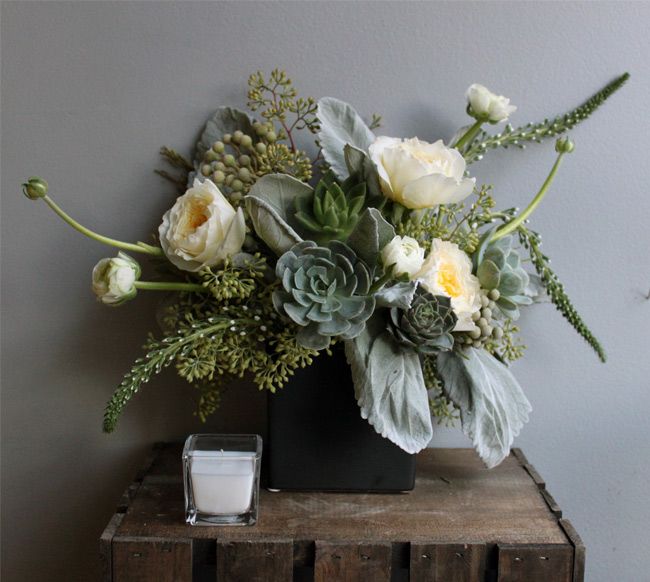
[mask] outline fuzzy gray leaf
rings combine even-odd
[[[381,190],[377,169],[374,163],[370,158],[368,154],[360,149],[347,143],[344,148],[344,156],[347,168],[350,176],[356,176],[359,182],[366,182],[367,196],[367,206],[380,206],[384,204],[386,200]]]
[[[532,408],[515,378],[506,367],[485,350],[470,348],[463,351],[462,355],[454,352],[444,352],[439,354],[437,364],[447,395],[460,409],[463,432],[471,439],[478,453],[488,468],[496,467],[508,454],[514,439],[519,433]]]
[[[318,137],[323,149],[323,156],[339,179],[345,179],[349,175],[345,160],[344,149],[345,145],[349,144],[363,151],[367,151],[369,146],[374,141],[375,136],[351,105],[334,98],[326,97],[319,100],[317,114],[320,125]]]
[[[246,197],[246,208],[258,236],[266,243],[269,248],[279,256],[283,254],[287,251],[295,244],[303,240],[281,217],[275,208],[265,201],[254,197]]]
[[[348,239],[347,243],[366,264],[372,268],[377,262],[378,257],[381,250],[386,245],[394,238],[395,234],[394,228],[386,221],[378,210],[374,208],[368,208],[364,212]]]
[[[296,206],[296,199],[306,199],[311,200],[313,193],[313,189],[307,184],[287,174],[270,174],[262,177],[253,185],[247,197],[255,197],[265,201],[276,209],[278,213],[287,223],[292,224]]]
[[[245,198],[246,208],[250,216],[257,234],[276,254],[281,255],[296,243],[303,240],[293,227],[293,216],[296,198],[312,197],[312,190],[310,186],[288,175],[282,174],[270,174],[262,177],[254,184],[249,193]]]
[[[389,308],[396,307],[407,311],[411,306],[417,286],[416,282],[400,282],[388,287],[384,287],[374,295],[378,306]]]
[[[346,357],[351,367],[355,388],[355,395],[361,410],[361,416],[373,426],[377,433],[390,440],[408,453],[414,454],[426,447],[432,438],[433,431],[427,393],[422,374],[419,358],[414,351],[400,347],[393,341],[385,328],[385,323],[381,316],[376,315],[367,322],[366,329],[354,339],[345,342]]]
[[[207,122],[196,147],[196,160],[200,159],[215,142],[221,140],[225,133],[232,133],[237,130],[239,130],[248,135],[255,136],[252,126],[252,121],[246,113],[238,109],[227,107],[220,107]]]

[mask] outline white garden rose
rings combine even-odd
[[[480,289],[479,281],[472,273],[472,263],[469,257],[456,244],[434,238],[430,252],[421,269],[416,276],[425,289],[435,295],[443,295],[451,298],[451,306],[458,319],[453,331],[471,331],[475,326],[471,316],[481,308]]]
[[[464,158],[456,149],[448,147],[440,140],[432,144],[415,138],[404,139],[379,136],[369,147],[370,157],[377,167],[384,195],[410,209],[428,208],[441,204],[458,203],[472,193],[476,179],[464,177],[466,166]]]
[[[102,303],[113,306],[117,306],[134,297],[137,293],[135,283],[140,276],[141,271],[138,263],[124,252],[119,252],[117,257],[101,259],[94,268],[92,274],[92,289]]]
[[[396,276],[406,274],[411,278],[421,269],[424,261],[424,250],[414,238],[406,236],[396,236],[381,250],[381,256],[383,264],[386,268],[394,264],[394,273]]]
[[[481,121],[488,121],[493,124],[507,120],[510,114],[516,111],[517,107],[510,104],[510,100],[503,96],[496,95],[482,85],[478,84],[472,84],[468,89],[466,95],[468,102],[468,113],[472,116]]]
[[[207,179],[203,182],[195,178],[192,188],[178,198],[172,208],[164,216],[159,229],[160,244],[168,259],[177,267],[182,270],[195,272],[206,266],[212,266],[222,263],[228,258],[241,250],[246,234],[245,220],[241,208],[236,211],[212,181]]]

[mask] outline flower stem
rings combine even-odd
[[[493,242],[509,234],[517,229],[533,212],[540,203],[546,194],[559,168],[562,158],[566,153],[560,152],[550,172],[539,191],[525,210],[502,227],[496,231],[491,240]]]
[[[460,151],[462,147],[473,140],[480,130],[483,123],[481,120],[477,120],[472,126],[470,126],[466,133],[462,135],[459,139],[453,146],[455,148]]]
[[[54,212],[68,224],[81,233],[90,238],[104,244],[133,252],[138,252],[153,255],[160,256],[164,253],[161,248],[139,242],[135,244],[120,241],[98,234],[83,226],[72,218],[47,195],[42,198]]]
[[[174,291],[197,292],[207,292],[208,289],[199,284],[175,282],[161,282],[141,281],[137,281],[133,284],[137,289],[155,291]]]

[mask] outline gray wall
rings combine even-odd
[[[304,94],[336,96],[351,102],[363,113],[382,112],[386,134],[434,139],[447,136],[465,122],[463,92],[471,82],[482,82],[511,97],[519,109],[512,121],[528,122],[567,109],[627,68],[633,73],[630,84],[587,123],[572,133],[578,145],[533,221],[544,234],[546,249],[577,305],[607,346],[611,361],[603,367],[549,304],[535,308],[521,321],[530,352],[514,369],[536,410],[517,442],[547,480],[554,495],[587,543],[589,582],[648,580],[648,521],[650,517],[648,445],[650,301],[643,299],[650,289],[648,164],[649,4],[637,3],[174,3],[17,2],[2,5],[2,571],[4,580],[95,580],[97,539],[118,497],[152,441],[182,437],[203,427],[191,416],[193,391],[169,373],[147,386],[127,410],[115,435],[100,434],[102,407],[138,350],[146,331],[153,326],[154,302],[146,296],[115,311],[97,305],[88,287],[93,263],[111,251],[83,238],[20,193],[19,183],[34,172],[46,176],[59,203],[95,230],[128,240],[147,237],[174,198],[170,188],[151,173],[163,143],[187,152],[208,113],[219,104],[244,105],[246,75],[259,68],[286,67]],[[541,183],[555,157],[552,144],[493,154],[472,169],[480,182],[493,183],[501,205],[524,205]],[[263,398],[250,387],[234,388],[210,428],[217,430],[263,430]],[[433,446],[468,446],[459,430],[440,430]]]

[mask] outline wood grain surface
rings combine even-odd
[[[488,471],[472,449],[429,449],[419,454],[415,490],[402,494],[361,494],[261,491],[259,520],[254,527],[192,526],[185,524],[180,444],[159,444],[119,501],[117,512],[100,538],[100,554],[104,580],[113,582],[148,581],[286,582],[366,582],[583,582],[585,549],[574,527],[565,519],[542,478],[518,448],[498,467]]]

